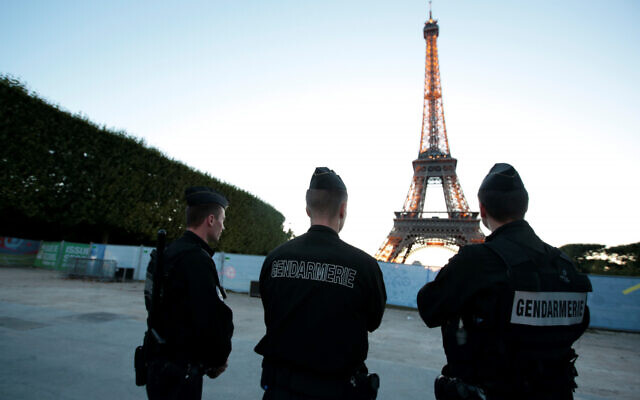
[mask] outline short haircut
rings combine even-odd
[[[340,210],[340,207],[343,202],[347,201],[348,196],[346,191],[317,189],[308,189],[306,193],[306,203],[311,215],[316,216],[332,217],[337,216]]]
[[[507,191],[489,190],[480,190],[478,193],[479,202],[483,205],[487,213],[498,222],[504,222],[510,220],[518,220],[523,219],[528,209],[528,203],[529,199],[527,190],[523,188],[520,190]]]
[[[214,203],[210,204],[204,204],[191,206],[187,206],[186,211],[186,223],[187,227],[197,227],[201,225],[208,216],[212,214],[218,219],[220,218],[222,213],[223,207],[220,205]]]

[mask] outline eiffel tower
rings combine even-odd
[[[426,43],[426,64],[422,132],[418,158],[413,161],[414,175],[402,211],[395,212],[394,225],[388,236],[376,254],[376,259],[387,262],[404,263],[411,253],[429,246],[462,246],[469,243],[483,242],[484,236],[479,227],[478,212],[471,212],[464,195],[456,173],[457,160],[451,156],[447,137],[442,100],[437,44],[439,29],[437,21],[433,19],[430,8],[429,19],[425,24],[423,32]],[[447,211],[423,211],[428,186],[440,186],[443,191]]]

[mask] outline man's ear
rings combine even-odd
[[[305,209],[306,211],[306,215],[307,213],[308,217],[311,217],[311,213],[308,207],[306,207]]]
[[[482,203],[479,203],[480,210],[480,214],[481,218],[486,218],[487,215],[486,210],[486,209]]]
[[[345,219],[346,217],[347,207],[347,203],[346,201],[342,203],[341,202],[339,215],[341,219]]]

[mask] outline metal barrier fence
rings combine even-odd
[[[102,280],[116,280],[116,274],[117,262],[114,260],[110,260],[87,258],[74,258],[72,264],[66,271],[66,275],[70,277],[85,278],[90,278]]]

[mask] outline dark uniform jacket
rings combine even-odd
[[[592,290],[587,276],[578,273],[570,259],[558,250],[540,240],[525,220],[504,224],[488,236],[485,243],[463,247],[438,274],[433,282],[426,284],[418,293],[417,303],[421,317],[429,327],[442,326],[443,341],[448,363],[443,373],[486,388],[491,392],[549,391],[573,389],[575,354],[570,346],[582,335],[589,323],[589,313],[586,304],[586,293]]]
[[[231,339],[233,331],[232,311],[223,301],[223,290],[220,285],[215,264],[212,258],[214,251],[199,236],[187,230],[182,236],[168,247],[165,252],[165,267],[166,275],[164,296],[161,305],[160,320],[156,329],[167,344],[163,355],[174,361],[199,365],[206,369],[223,365],[229,356],[231,349]],[[151,261],[146,282],[152,281],[156,263]],[[151,297],[150,290],[147,299]]]
[[[263,264],[260,277],[260,289],[265,315],[266,334],[255,348],[256,352],[264,356],[263,368],[274,366],[331,377],[348,378],[365,362],[368,350],[368,332],[372,332],[380,325],[386,302],[386,293],[381,271],[375,259],[362,251],[342,241],[334,230],[326,226],[314,225],[306,233],[278,247],[267,256]]]

